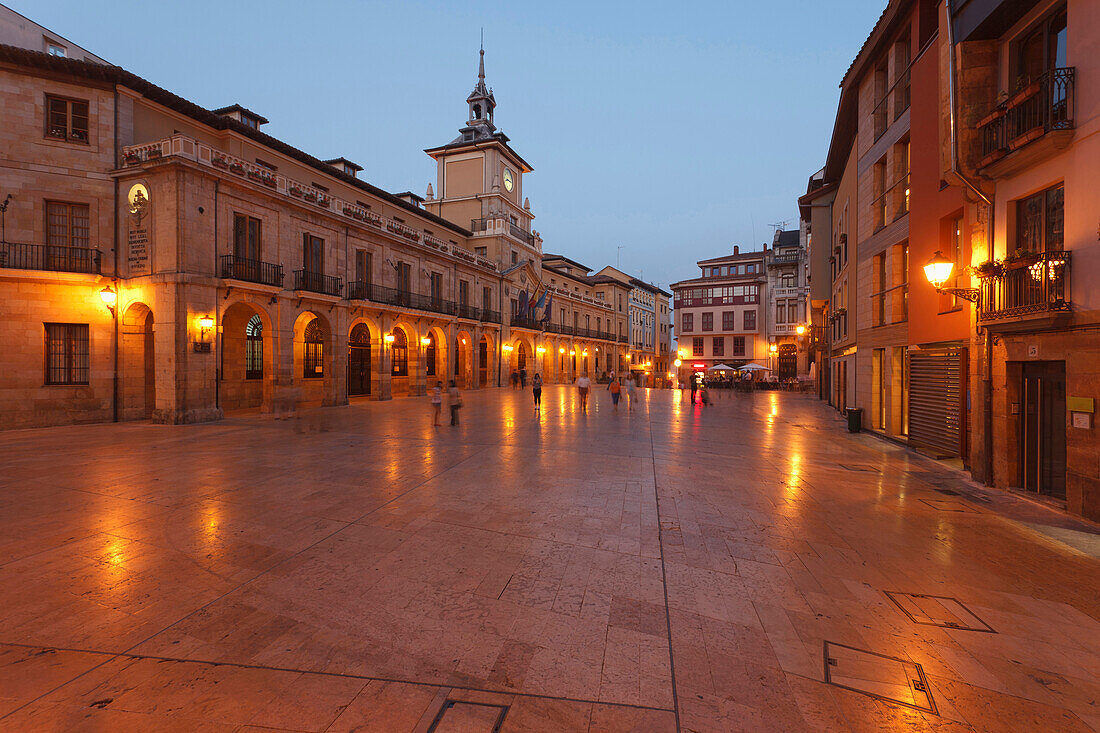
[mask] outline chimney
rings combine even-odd
[[[739,247],[738,245],[734,245],[733,248],[733,254],[735,255],[739,254]]]

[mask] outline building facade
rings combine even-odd
[[[807,315],[808,285],[808,266],[805,243],[800,230],[776,230],[771,248],[766,254],[767,288],[767,336],[770,362],[769,367],[781,381],[803,377],[808,374],[809,364],[807,345],[809,340]]]
[[[766,366],[769,356],[764,308],[767,302],[766,249],[741,253],[737,245],[732,254],[697,262],[701,277],[674,283],[670,286],[674,297],[674,320],[681,364],[678,376],[685,383],[690,376],[717,364],[725,364],[735,367],[752,362]]]
[[[667,380],[670,344],[669,333],[669,302],[670,294],[657,286],[630,275],[614,267],[606,266],[597,273],[597,277],[613,279],[628,287],[629,353],[625,367],[632,372],[641,386],[658,386]]]
[[[531,169],[492,125],[495,102],[481,75],[468,101],[470,116],[455,142],[427,151],[437,162],[439,195],[391,194],[358,178],[361,167],[344,158],[319,159],[263,133],[265,118],[239,105],[208,111],[120,68],[4,45],[0,49],[0,93],[5,111],[6,196],[0,252],[6,350],[0,361],[0,427],[149,418],[170,424],[212,420],[239,408],[281,413],[301,407],[424,394],[431,383],[452,379],[470,389],[500,384],[511,370],[543,371],[546,380],[571,380],[625,354],[611,305],[598,297],[591,281],[542,264],[541,239],[531,228],[530,204],[522,195],[522,175]]]

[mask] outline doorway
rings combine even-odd
[[[370,394],[371,378],[371,345],[369,327],[362,323],[358,323],[352,330],[349,337],[349,343],[347,389],[349,396]]]
[[[797,377],[797,356],[795,344],[781,344],[778,348],[778,377],[781,382],[789,379],[793,379]]]
[[[1066,499],[1066,395],[1065,362],[1023,362],[1021,391],[1022,399],[1022,413],[1020,441],[1022,455],[1020,462],[1020,485],[1023,489],[1062,500]]]
[[[483,387],[487,386],[488,378],[488,340],[483,336],[479,343],[478,372],[479,386]]]

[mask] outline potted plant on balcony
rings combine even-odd
[[[1016,78],[1016,90],[1010,97],[1006,106],[1010,108],[1017,106],[1033,96],[1040,91],[1040,83],[1038,80],[1032,81],[1029,76],[1021,75]]]
[[[1029,266],[1037,261],[1039,257],[1037,253],[1022,249],[1018,249],[1006,255],[1003,262],[1006,271],[1013,270]]]
[[[988,260],[970,268],[969,269],[971,274],[980,278],[986,278],[999,276],[1003,274],[1003,266],[999,262],[992,260]]]
[[[236,161],[234,161],[229,164],[229,170],[235,174],[240,175],[245,174],[245,169],[243,165]]]
[[[290,183],[288,190],[290,195],[301,198],[304,194],[303,189],[296,184]]]
[[[214,154],[211,161],[213,166],[218,168],[225,169],[229,168],[229,164],[225,156],[217,154]]]
[[[149,160],[156,159],[160,158],[162,154],[159,146],[151,148],[146,151],[146,159]]]

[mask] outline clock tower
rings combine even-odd
[[[485,82],[484,48],[480,50],[478,81],[467,98],[468,119],[456,138],[445,145],[425,150],[437,163],[437,179],[434,191],[430,187],[423,205],[425,209],[474,232],[470,244],[481,254],[498,262],[502,271],[527,260],[537,272],[540,267],[542,242],[531,226],[533,218],[528,202],[523,198],[522,175],[532,171],[531,166],[510,147],[508,137],[496,127],[494,120],[496,103],[493,91]]]

